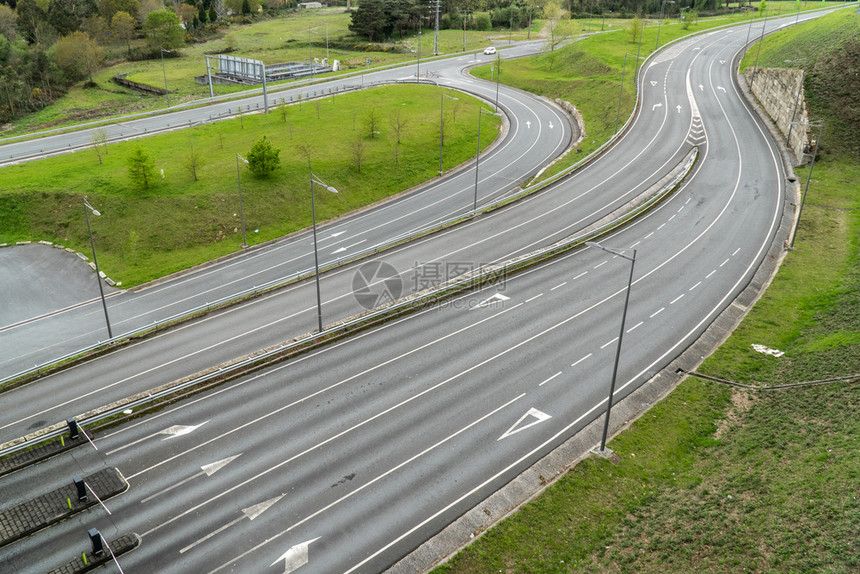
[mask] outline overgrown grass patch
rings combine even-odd
[[[239,118],[108,146],[102,165],[92,150],[2,168],[3,185],[0,191],[0,244],[26,240],[50,240],[89,253],[81,196],[104,214],[91,220],[101,267],[110,276],[127,287],[238,250],[242,242],[236,154],[246,155],[253,143],[264,134],[281,150],[281,168],[269,179],[254,179],[243,162],[239,164],[248,244],[255,244],[307,227],[311,223],[308,160],[301,148],[308,146],[314,172],[341,192],[336,195],[317,188],[316,207],[319,222],[369,204],[435,177],[439,166],[439,88],[415,85],[386,87],[273,109],[269,114],[246,114]],[[458,101],[446,101],[443,169],[451,169],[474,155],[477,133],[474,120],[478,104],[472,97],[457,93]],[[135,146],[142,146],[155,160],[156,180],[146,189],[134,185],[127,176],[127,158]],[[488,145],[498,134],[499,121],[495,118],[482,125],[482,146]],[[399,147],[390,119],[397,112],[405,123]],[[195,182],[188,167],[192,147],[201,155]],[[363,147],[360,171],[354,149],[359,141]],[[369,124],[371,111],[375,117],[374,135]]]

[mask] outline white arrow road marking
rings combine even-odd
[[[531,122],[529,121],[527,121],[526,124],[528,129],[530,129]]]
[[[292,547],[271,564],[273,566],[282,560],[285,560],[285,568],[284,573],[289,574],[308,562],[308,546],[321,537],[317,537]]]
[[[333,254],[341,253],[366,241],[366,239],[360,241],[347,246],[338,248],[337,250],[333,251]]]
[[[339,231],[341,232],[336,232],[331,234],[331,237],[335,238],[345,233],[345,231]]]
[[[657,108],[662,107],[662,103],[657,103],[652,106],[652,111],[656,110]]]
[[[724,93],[726,92],[725,88],[721,86],[717,86],[717,89],[723,91]]]
[[[650,82],[652,86],[656,86],[658,82],[656,81],[650,81]]]
[[[676,108],[678,113],[680,114],[681,112],[681,105],[677,105]]]
[[[286,495],[282,494],[268,500],[244,509],[242,511],[249,520],[253,520],[267,510]]]
[[[141,500],[141,503],[144,503],[168,492],[196,478],[202,477],[205,473],[206,476],[211,476],[216,472],[221,469],[241,455],[241,453],[210,464],[201,466],[201,472],[198,472],[191,476],[148,497]]]
[[[701,47],[695,47],[693,50],[695,51],[700,50],[701,50]]]
[[[198,425],[189,426],[185,425],[174,425],[155,434],[161,434],[168,435],[164,440],[169,440],[169,439],[188,434],[208,423],[208,420]]]
[[[532,407],[515,423],[504,433],[496,440],[498,441],[550,419],[551,416]],[[536,420],[517,428],[527,417],[534,417]]]
[[[223,468],[241,455],[241,453],[230,457],[226,458],[216,462],[201,466],[201,470],[208,476],[212,476],[214,473]]]
[[[246,518],[253,520],[286,495],[283,494],[266,501],[242,510],[243,515],[237,518],[180,550],[181,555],[220,533],[226,530]]]
[[[506,301],[511,298],[500,293],[498,293],[490,297],[479,303],[475,308],[480,308],[485,307],[490,304],[494,302],[502,302]]]
[[[704,86],[702,84],[698,84],[700,85],[698,86],[701,92],[702,90],[703,92]]]
[[[721,60],[723,59],[719,60],[720,64],[725,64],[726,60]]]
[[[554,126],[552,122],[550,121],[548,125],[549,128],[552,129],[554,128]]]

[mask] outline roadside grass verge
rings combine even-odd
[[[537,181],[546,179],[579,161],[611,138],[615,131],[617,117],[619,131],[631,113],[635,104],[635,69],[636,55],[646,57],[654,51],[657,40],[658,28],[656,19],[642,19],[645,26],[641,39],[633,40],[630,30],[630,20],[612,20],[612,31],[584,38],[558,49],[534,57],[502,62],[499,82],[553,99],[560,99],[574,104],[585,120],[586,136],[576,150],[544,172]],[[665,18],[659,29],[660,46],[690,34],[729,24],[763,18],[757,11],[749,14],[738,14],[700,19],[685,29],[677,19]],[[792,2],[768,2],[768,15],[792,13],[796,4]],[[474,68],[471,74],[489,81],[496,81],[495,68],[487,65]],[[576,20],[563,29],[575,31],[578,25],[587,26],[587,20]],[[599,29],[600,21],[598,17],[591,24]],[[624,66],[625,54],[630,54]],[[622,93],[622,70],[624,77]]]
[[[622,458],[617,466],[604,459],[589,458],[576,466],[537,498],[434,571],[452,574],[495,572],[515,573],[818,572],[850,573],[860,571],[860,471],[857,455],[860,444],[860,387],[856,382],[770,391],[745,391],[689,377],[608,445]],[[856,183],[860,178],[857,157],[831,152],[816,164],[795,243],[767,291],[732,335],[700,368],[701,372],[730,380],[773,385],[860,373],[860,203]],[[779,358],[753,351],[756,342],[786,352]],[[828,119],[834,110],[813,106],[814,117]],[[817,37],[837,51],[841,45],[837,36]],[[768,56],[776,61],[788,58],[775,47]],[[802,27],[811,34],[818,35],[818,21]],[[802,184],[809,170],[797,169]]]
[[[238,191],[236,153],[246,156],[253,142],[265,134],[281,152],[281,168],[269,179],[254,179],[244,163],[239,164],[248,244],[261,243],[311,225],[308,161],[301,148],[309,146],[314,173],[341,192],[336,195],[317,188],[316,205],[318,222],[347,213],[436,177],[439,166],[439,102],[441,93],[457,94],[458,101],[446,101],[443,169],[449,169],[473,157],[477,134],[473,119],[479,102],[467,95],[427,86],[406,85],[384,87],[273,109],[269,114],[247,114],[239,118],[111,145],[101,165],[93,151],[88,150],[3,168],[3,185],[0,191],[0,244],[26,240],[47,240],[90,253],[81,197],[85,197],[103,216],[91,219],[100,265],[107,275],[129,287],[238,250],[242,241]],[[142,146],[154,159],[157,177],[147,190],[134,185],[127,176],[127,158],[136,146]],[[482,126],[482,148],[497,138],[499,122],[495,117]],[[400,146],[390,121],[392,113],[399,113],[404,123]],[[199,155],[198,181],[194,181],[188,166],[192,146]],[[360,171],[354,154],[356,142],[361,142],[363,153]],[[370,136],[370,111],[375,115],[376,133]]]

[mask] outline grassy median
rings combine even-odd
[[[477,99],[434,87],[409,85],[385,87],[275,108],[268,115],[244,113],[235,119],[110,145],[101,163],[92,150],[2,168],[3,185],[0,191],[0,244],[26,240],[47,240],[90,253],[81,199],[83,195],[104,215],[91,219],[100,266],[110,277],[128,287],[238,250],[242,242],[236,154],[246,155],[253,142],[265,134],[281,152],[281,168],[269,179],[255,179],[242,162],[240,168],[247,241],[252,245],[307,227],[311,223],[308,164],[304,149],[310,149],[314,172],[341,193],[318,193],[316,204],[318,222],[329,219],[370,204],[436,177],[439,166],[439,101],[443,92],[459,100],[446,100],[443,169],[450,169],[474,156],[477,139]],[[128,178],[127,157],[139,145],[153,157],[157,178],[147,189],[135,184]],[[498,118],[482,124],[482,147],[498,136]],[[192,150],[198,155],[196,181],[189,167]],[[394,125],[399,116],[401,128],[400,145]],[[358,143],[362,146],[360,163],[355,153]]]

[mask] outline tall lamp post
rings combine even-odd
[[[444,139],[444,118],[443,114],[444,100],[447,99],[457,101],[460,99],[456,97],[447,96],[442,92],[440,100],[440,142],[439,165],[439,171],[440,177],[443,173],[442,166],[443,141]]]
[[[793,248],[803,209],[805,202],[805,198],[808,191],[812,173],[817,155],[817,151],[820,145],[821,136],[824,122],[822,121],[818,121],[810,124],[799,122],[792,122],[792,124],[802,125],[812,127],[819,127],[818,135],[813,152],[813,156],[802,197],[797,220],[790,242],[789,248]]]
[[[314,251],[316,288],[317,298],[318,322],[319,333],[323,331],[323,326],[321,304],[321,298],[319,270],[316,222],[315,215],[314,184],[318,185],[333,193],[338,193],[337,189],[322,182],[319,177],[312,172],[309,165],[310,182],[311,186],[312,220]]]
[[[468,15],[473,11],[470,10],[460,10],[463,15],[463,51],[466,52],[466,23]]]
[[[617,133],[618,129],[618,125],[620,116],[620,109],[622,98],[623,93],[624,75],[626,66],[626,62],[628,57],[633,57],[633,55],[628,53],[625,57],[622,69],[622,76],[617,113],[614,133]],[[644,57],[636,56],[638,65],[638,59],[644,59]],[[638,67],[636,69],[638,72]]]
[[[476,213],[477,208],[478,188],[478,172],[480,151],[481,135],[481,121],[482,115],[487,114],[485,115],[499,116],[499,114],[494,112],[489,112],[479,108],[478,135],[476,158],[475,181],[473,209]]]
[[[500,54],[497,53],[497,56],[495,65],[496,71],[495,69],[496,77],[496,94],[494,108],[494,112],[498,113],[498,105],[499,83],[499,78],[501,66],[501,59]],[[492,66],[491,69],[492,72]]]
[[[250,163],[236,152],[236,158],[237,180],[240,205],[240,213],[243,239],[242,248],[247,248],[246,235],[246,231],[244,219],[243,204],[241,188],[240,166],[239,162],[240,160],[246,164]]]
[[[87,226],[95,268],[97,282],[99,287],[100,295],[102,301],[105,318],[109,339],[112,339],[112,332],[104,293],[96,253],[94,246],[94,242],[89,221],[89,212],[91,211],[95,216],[99,216],[102,214],[90,205],[89,205],[84,196],[83,203]]]
[[[622,343],[622,339],[625,331],[625,325],[633,274],[637,252],[634,248],[632,256],[625,255],[623,251],[619,251],[605,247],[595,242],[586,242],[586,245],[600,249],[604,251],[625,259],[631,262],[630,271],[626,293],[621,325],[611,381],[605,418],[600,448],[600,454],[605,453],[605,448],[607,437],[611,410],[616,381]]]
[[[166,77],[166,73],[164,61],[164,53],[171,53],[171,51],[167,50],[160,46],[161,60],[163,71],[163,76],[168,108],[170,107],[169,92],[167,88]]]
[[[655,51],[659,46],[659,41],[660,27],[662,22],[663,16],[663,10],[666,3],[675,4],[675,0],[664,0],[661,4],[661,8],[660,17],[658,21],[658,25],[657,38],[655,46]]]

